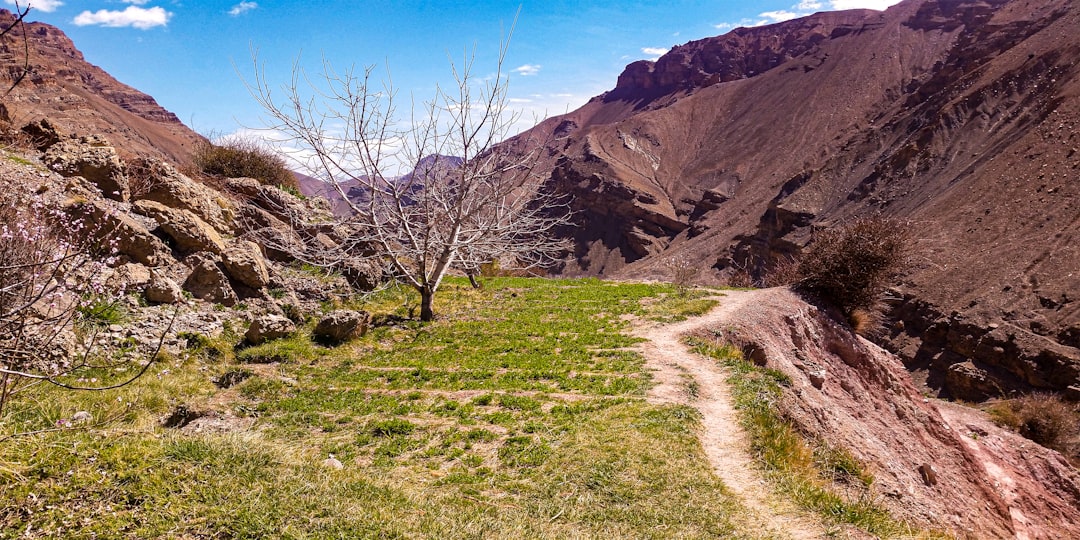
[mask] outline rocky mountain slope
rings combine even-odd
[[[29,50],[30,74],[2,100],[6,117],[19,126],[47,118],[64,132],[84,134],[101,134],[129,155],[146,155],[165,159],[178,165],[189,162],[192,149],[203,138],[179,121],[176,115],[161,107],[153,98],[118,81],[100,68],[87,62],[71,40],[59,29],[43,23],[28,23],[19,26],[0,40],[0,84],[5,90],[25,68],[26,56],[23,39],[25,33]],[[0,10],[0,27],[7,28],[15,21],[15,16],[7,10]]]
[[[566,273],[635,277],[666,277],[665,261],[677,255],[708,271],[702,277],[717,281],[744,267],[761,276],[772,262],[800,251],[815,229],[876,212],[914,223],[918,261],[898,290],[890,344],[929,384],[956,398],[979,399],[1016,390],[1080,388],[1080,236],[1080,34],[1080,10],[1069,0],[907,0],[883,12],[861,10],[823,13],[770,26],[743,29],[678,46],[655,62],[641,61],[628,66],[613,89],[571,113],[547,120],[508,144],[547,140],[551,181],[573,195],[578,227],[564,232],[576,240],[577,252]]]
[[[810,439],[845,449],[867,466],[874,479],[863,495],[905,520],[929,528],[948,531],[957,538],[1073,538],[1080,533],[1080,473],[1059,455],[992,424],[983,414],[968,407],[923,398],[898,358],[844,328],[825,312],[809,304],[785,288],[773,289],[734,293],[720,300],[722,306],[699,321],[690,321],[700,338],[738,344],[748,359],[761,366],[780,371],[790,379],[777,403],[786,418]],[[696,362],[689,355],[682,354],[681,361]]]

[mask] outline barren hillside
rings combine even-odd
[[[974,400],[1012,390],[1065,389],[1079,383],[1080,311],[1074,299],[1080,287],[1080,153],[1080,36],[1080,13],[1069,0],[1041,2],[907,0],[886,11],[829,12],[766,27],[746,28],[679,46],[655,62],[639,61],[627,67],[615,88],[568,115],[551,118],[517,140],[552,138],[549,167],[553,183],[573,194],[579,223],[566,233],[577,241],[576,257],[566,273],[664,278],[666,258],[685,255],[716,281],[743,265],[761,274],[776,258],[799,252],[815,230],[856,216],[878,213],[915,222],[919,261],[899,289],[891,346],[945,394]]]
[[[130,155],[149,155],[180,164],[189,161],[193,147],[202,137],[182,123],[173,113],[162,108],[152,97],[118,81],[99,67],[87,62],[71,40],[59,29],[43,23],[28,23],[15,29],[0,41],[0,83],[6,91],[12,80],[25,68],[26,57],[23,38],[25,32],[29,49],[30,75],[2,101],[9,119],[20,126],[46,117],[64,132],[82,134],[100,134]],[[0,10],[0,26],[7,28],[16,20],[8,10]]]

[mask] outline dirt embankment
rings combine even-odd
[[[961,538],[1021,538],[1026,539],[1080,537],[1080,476],[1059,454],[991,424],[979,411],[922,397],[899,359],[853,333],[785,288],[728,294],[719,308],[702,318],[642,332],[651,342],[642,348],[658,379],[652,398],[679,402],[678,390],[692,378],[702,387],[717,385],[724,378],[714,361],[692,354],[676,340],[680,334],[705,330],[741,347],[753,362],[785,372],[792,380],[779,406],[805,435],[845,449],[862,462],[875,478],[870,494],[900,518],[924,527],[949,530]],[[747,470],[746,444],[736,436],[719,436],[725,432],[737,433],[726,393],[709,390],[688,403],[698,407],[705,417],[702,442],[719,475],[741,496],[753,499],[761,481],[753,474],[726,472]],[[786,532],[798,538],[814,528],[795,518]]]

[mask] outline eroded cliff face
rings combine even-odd
[[[630,64],[615,88],[570,114],[550,119],[522,137],[550,137],[547,163],[554,183],[573,197],[579,227],[566,233],[577,241],[576,257],[566,272],[664,279],[667,258],[681,256],[704,269],[701,278],[719,282],[736,269],[748,268],[760,275],[776,260],[798,253],[812,238],[813,231],[860,215],[879,214],[913,222],[916,235],[916,265],[899,286],[890,346],[944,395],[970,398],[1037,389],[1078,389],[1080,306],[1074,297],[1080,288],[1080,38],[1080,11],[1068,0],[1046,2],[909,0],[882,12],[856,11],[820,14],[775,25],[746,29],[680,46],[657,61]],[[951,333],[965,339],[935,339]],[[977,386],[998,390],[971,393]]]
[[[787,289],[753,290],[751,299],[726,316],[721,327],[703,330],[702,339],[718,339],[741,347],[746,357],[759,365],[784,372],[790,379],[777,406],[804,436],[847,450],[868,468],[875,480],[864,493],[899,517],[925,527],[948,530],[960,538],[1072,538],[1080,534],[1080,475],[1061,455],[992,424],[981,411],[923,397],[898,358],[851,332],[827,313],[811,305]]]
[[[160,106],[152,97],[118,81],[100,68],[87,62],[71,40],[59,29],[43,23],[29,23],[17,27],[0,41],[0,84],[6,89],[25,68],[24,33],[29,47],[30,74],[4,98],[3,104],[10,119],[20,125],[46,118],[64,132],[102,134],[130,155],[147,155],[179,163],[189,162],[193,147],[203,138],[180,122],[176,115]],[[9,11],[0,9],[0,26],[7,28],[16,20]]]

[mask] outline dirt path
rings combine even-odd
[[[728,291],[721,299],[718,306],[705,315],[672,324],[639,328],[635,334],[647,340],[639,347],[656,384],[649,392],[647,398],[651,403],[677,403],[694,407],[702,414],[702,428],[699,435],[704,450],[716,474],[753,514],[751,522],[761,524],[763,531],[782,538],[813,539],[831,537],[817,519],[771,497],[767,485],[756,469],[748,452],[749,446],[747,436],[740,426],[726,380],[727,372],[714,361],[691,352],[681,341],[681,336],[700,327],[723,328],[728,315],[753,299],[753,292]]]

